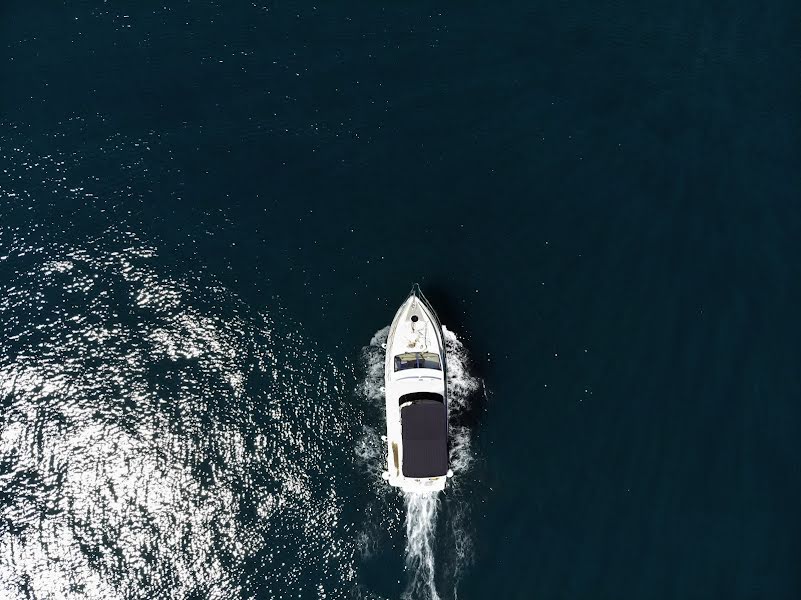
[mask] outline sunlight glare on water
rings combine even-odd
[[[196,278],[165,275],[152,266],[159,251],[129,231],[115,230],[77,246],[56,245],[8,230],[2,232],[6,268],[16,269],[15,285],[0,289],[0,307],[7,341],[0,355],[2,535],[0,539],[0,596],[12,600],[34,597],[60,599],[136,597],[140,589],[160,598],[227,598],[260,592],[274,599],[312,589],[331,598],[349,598],[355,576],[351,527],[341,519],[342,503],[335,470],[344,459],[356,413],[343,401],[348,377],[285,319],[253,311],[220,286],[199,284]]]

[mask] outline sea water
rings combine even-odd
[[[799,144],[798,3],[699,2],[471,3],[449,6],[413,1],[302,4],[297,2],[41,3],[8,0],[0,10],[0,595],[10,599],[308,599],[425,597],[623,599],[801,597],[801,421]],[[383,482],[382,401],[364,389],[379,367],[363,355],[381,349],[369,339],[387,323],[416,281],[471,357],[462,381],[482,381],[451,414],[453,480],[437,499],[405,498]]]

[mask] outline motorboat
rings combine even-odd
[[[444,490],[447,478],[453,475],[449,468],[448,409],[446,382],[446,359],[443,332],[439,319],[416,283],[410,294],[398,310],[391,324],[386,343],[385,378],[387,469],[382,475],[388,483],[407,492],[421,493]]]

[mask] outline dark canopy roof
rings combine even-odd
[[[402,470],[404,476],[418,478],[444,476],[448,468],[447,412],[444,403],[433,400],[420,400],[401,408],[401,418],[403,449]]]

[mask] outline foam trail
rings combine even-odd
[[[469,531],[469,505],[462,490],[470,479],[469,471],[474,459],[471,449],[471,430],[460,422],[471,398],[481,386],[480,380],[470,374],[467,352],[455,334],[443,326],[446,349],[448,398],[449,408],[450,466],[454,473],[444,494],[402,494],[406,537],[405,558],[407,585],[402,596],[403,600],[441,600],[436,584],[437,579],[445,583],[452,579],[453,598],[457,598],[457,589],[462,574],[472,559],[472,541]],[[376,523],[389,522],[392,529],[395,491],[380,478],[385,466],[385,451],[379,434],[383,433],[384,395],[383,391],[385,351],[382,346],[387,338],[389,326],[377,331],[363,353],[365,377],[360,386],[360,393],[375,410],[377,421],[375,426],[365,425],[365,430],[356,447],[356,454],[374,485],[377,500],[367,511],[381,518],[365,525],[367,529],[358,536],[363,556],[370,556],[383,533]],[[439,568],[450,567],[437,578],[437,555],[443,561]],[[439,518],[441,513],[447,515],[443,523]],[[437,536],[438,531],[445,534],[440,541]]]
[[[409,578],[408,586],[402,597],[406,600],[416,600],[420,598],[426,598],[430,600],[440,600],[435,585],[435,559],[434,555],[437,519],[439,506],[439,493],[419,494],[405,493],[404,498],[406,513],[406,544],[405,553],[406,567]]]

